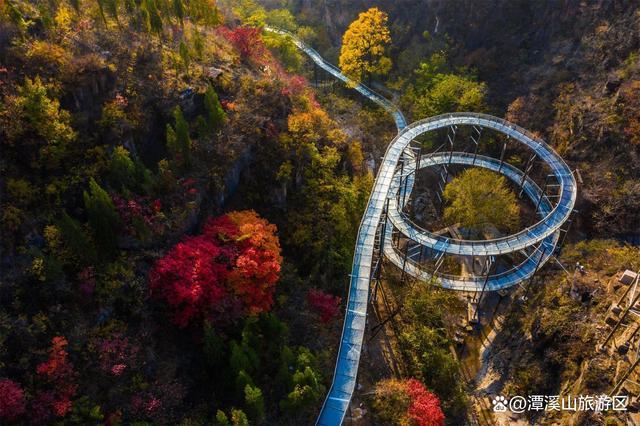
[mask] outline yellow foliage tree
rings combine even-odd
[[[387,26],[388,15],[375,7],[359,14],[358,18],[349,25],[343,37],[341,52],[339,60],[339,65],[343,73],[358,83],[366,76],[370,80],[373,74],[383,75],[389,72],[391,65],[391,59],[385,55],[385,46],[391,42],[390,32]]]
[[[519,226],[520,211],[515,193],[509,189],[505,177],[485,169],[472,168],[466,170],[446,185],[444,192],[444,197],[449,203],[444,212],[444,218],[447,223],[460,223],[462,227],[480,229],[488,225],[492,225],[502,230],[513,231]]]

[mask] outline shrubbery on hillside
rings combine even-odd
[[[325,392],[325,353],[305,347],[304,332],[289,337],[283,301],[314,286],[325,287],[335,274],[346,278],[353,228],[360,216],[356,195],[363,198],[371,179],[359,172],[362,155],[347,155],[346,137],[316,102],[305,78],[285,71],[299,68],[300,56],[288,41],[264,43],[262,31],[249,23],[234,25],[242,14],[203,0],[145,0],[140,3],[55,1],[37,5],[21,0],[0,4],[0,54],[0,130],[2,182],[2,301],[0,311],[0,341],[7,343],[0,357],[0,377],[2,422],[133,423],[137,422],[209,424],[215,417],[236,424],[276,419],[305,419],[315,410]],[[267,220],[252,212],[220,212],[236,192],[249,193],[241,208],[257,208]],[[246,172],[253,163],[264,163],[273,169],[260,175],[260,186],[252,186]],[[284,206],[304,212],[300,218],[288,216],[270,199],[285,187]],[[268,12],[265,20],[295,27],[290,14]],[[338,205],[326,218],[313,220],[317,204]],[[299,122],[300,151],[289,132],[288,119]],[[283,262],[292,271],[286,284],[276,287]],[[330,242],[320,236],[334,227],[333,217],[341,218]],[[286,262],[281,257],[279,239],[290,254]],[[317,244],[309,253],[296,250],[306,244]],[[283,224],[279,237],[270,222]],[[315,276],[306,266],[318,264]],[[319,138],[310,135],[318,124]]]

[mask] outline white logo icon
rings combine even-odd
[[[493,407],[493,411],[496,412],[506,412],[507,410],[507,404],[506,406],[507,401],[505,397],[503,396],[498,396],[493,400],[492,401]]]
[[[509,399],[509,410],[514,413],[522,413],[527,410],[528,404],[527,400],[525,397],[521,396],[515,396]]]

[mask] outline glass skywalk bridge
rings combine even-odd
[[[317,420],[317,425],[330,426],[342,424],[357,382],[357,373],[365,332],[367,311],[374,268],[381,253],[405,273],[417,279],[432,282],[435,275],[436,282],[446,288],[463,291],[496,290],[507,288],[528,279],[552,256],[560,237],[561,227],[569,218],[576,200],[577,188],[573,174],[561,157],[548,145],[523,128],[496,117],[475,113],[454,113],[435,116],[407,125],[405,118],[396,106],[367,86],[353,82],[312,48],[287,31],[265,26],[265,30],[290,38],[295,45],[309,56],[316,65],[383,108],[392,115],[399,133],[390,143],[379,167],[370,197],[361,221],[355,247],[345,316],[332,384]],[[411,222],[402,210],[413,188],[417,163],[423,168],[454,164],[481,167],[499,172],[522,187],[523,191],[531,200],[535,200],[540,221],[515,234],[491,240],[465,240],[446,237],[420,228]],[[553,199],[525,173],[503,161],[485,156],[453,151],[453,141],[450,151],[421,156],[419,162],[411,144],[419,135],[441,129],[455,129],[459,126],[491,129],[521,143],[549,168],[559,188]],[[525,254],[525,260],[509,269],[496,274],[457,276],[427,271],[422,263],[422,249],[402,253],[393,240],[394,230],[416,245],[437,254],[473,257],[488,257],[513,253]]]

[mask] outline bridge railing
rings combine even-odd
[[[543,240],[542,245],[537,247],[519,263],[503,271],[489,275],[489,280],[495,280],[512,275],[519,271],[525,276],[530,274],[535,266],[538,262],[544,250],[544,259],[548,259],[553,253],[553,248],[558,238],[557,232]],[[463,276],[444,272],[439,272],[432,275],[437,279],[447,279],[452,281],[474,283],[485,279],[487,275],[480,275],[472,273],[467,276]],[[407,257],[407,261],[414,265],[415,267],[420,268],[419,262]],[[396,254],[402,258],[405,255],[394,245],[392,245]]]
[[[402,123],[398,125],[399,129],[403,128],[406,124],[406,120],[398,107],[373,89],[362,83],[357,83],[345,76],[339,68],[332,64],[323,60],[321,55],[313,48],[309,46],[293,33],[286,30],[274,28],[269,26],[263,27],[267,31],[276,33],[290,38],[298,47],[306,52],[311,58],[316,57],[323,67],[333,71],[332,74],[339,78],[367,97],[371,100],[377,103],[393,115],[400,117]]]
[[[403,233],[409,237],[413,237],[416,232],[426,237],[448,244],[452,242],[460,244],[470,245],[472,250],[475,247],[484,247],[501,242],[506,238],[507,242],[510,236],[513,240],[513,235],[486,240],[475,240],[457,239],[448,237],[444,237],[429,230],[412,221],[400,206],[392,202],[403,221],[407,224],[405,228],[398,228],[407,231],[415,231],[411,234]],[[523,183],[527,189],[533,192],[536,198],[541,197],[539,206],[543,221],[552,210],[553,206],[549,198],[543,192],[536,182],[528,178]],[[455,152],[454,150],[453,155],[457,160],[461,157],[473,160],[472,164],[490,163],[495,159],[483,155],[464,152]],[[429,159],[450,155],[447,153],[430,153],[422,156],[420,162],[422,166],[430,164]],[[507,172],[522,176],[523,172],[508,163],[501,165]],[[504,251],[505,253],[514,251],[513,247],[508,244]],[[454,164],[469,164],[469,162],[459,162],[454,160]],[[522,239],[521,243],[528,243],[531,239]],[[452,254],[468,255],[470,253],[462,252]],[[536,225],[531,225],[524,230],[530,229]],[[441,164],[439,162],[433,163],[433,165]],[[497,252],[494,254],[499,254],[502,252]],[[419,243],[420,241],[414,240]]]
[[[503,127],[511,130],[512,134],[521,134],[542,149],[549,156],[545,159],[547,164],[556,163],[557,169],[555,175],[561,184],[558,202],[547,215],[534,224],[527,227],[516,233],[502,237],[479,241],[449,238],[442,237],[425,230],[425,234],[444,243],[449,242],[479,246],[504,242],[516,239],[525,241],[541,238],[540,234],[533,233],[533,231],[543,231],[542,234],[550,234],[562,224],[572,211],[576,196],[574,176],[566,163],[542,140],[526,129],[500,118],[480,113],[465,113],[447,113],[420,120],[410,124],[398,135],[396,139],[415,128],[433,122],[444,120],[449,118],[452,120],[451,124],[469,124],[467,123],[456,123],[456,119],[473,117],[486,122],[496,123]],[[565,212],[559,212],[562,208]],[[491,126],[497,130],[501,129]]]

